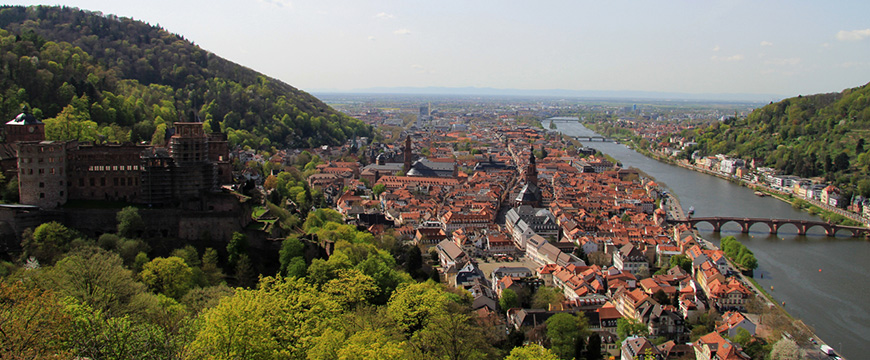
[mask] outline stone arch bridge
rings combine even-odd
[[[680,224],[687,224],[694,228],[700,223],[707,223],[713,226],[713,231],[720,232],[723,225],[732,222],[738,224],[741,228],[742,233],[748,233],[750,228],[754,225],[760,223],[767,225],[771,234],[776,234],[783,225],[790,224],[797,228],[798,235],[806,235],[807,231],[815,226],[824,229],[826,235],[832,237],[840,231],[845,231],[851,234],[852,237],[866,237],[870,236],[870,228],[837,225],[819,221],[796,220],[786,219],[750,218],[726,217],[698,217],[684,220],[670,220],[671,223]]]

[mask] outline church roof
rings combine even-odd
[[[516,201],[524,203],[540,202],[541,198],[541,190],[533,183],[527,183],[522,189],[516,197]]]

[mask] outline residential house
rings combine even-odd
[[[613,265],[615,268],[621,271],[627,271],[634,275],[638,275],[642,269],[646,270],[648,277],[649,273],[649,265],[647,261],[647,258],[643,252],[632,244],[628,244],[623,246],[613,253],[612,257]]]
[[[451,240],[445,239],[438,243],[435,247],[438,254],[440,263],[444,273],[448,273],[448,269],[454,269],[457,271],[465,266],[469,261],[469,259],[465,252]]]
[[[843,203],[844,205],[846,201],[842,201],[840,194],[840,190],[832,185],[829,185],[823,189],[819,200],[823,203],[833,207],[842,207]]]
[[[621,360],[636,360],[640,359],[653,360],[648,357],[651,356],[656,360],[665,360],[664,356],[660,353],[659,349],[650,341],[644,337],[639,337],[634,336],[627,338],[623,341],[621,349]]]
[[[722,315],[722,323],[718,325],[716,331],[730,338],[734,338],[737,334],[740,328],[747,330],[750,335],[754,336],[756,333],[756,324],[749,320],[743,313],[732,311],[728,311]]]
[[[713,332],[699,338],[693,345],[695,356],[697,360],[750,360],[750,357],[745,354],[739,346],[724,338],[718,332]]]

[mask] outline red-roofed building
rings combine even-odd
[[[718,332],[713,332],[703,336],[693,344],[696,360],[750,360],[750,357],[745,354],[739,346],[724,338]]]
[[[750,335],[756,335],[756,324],[751,321],[743,314],[739,312],[730,311],[722,314],[722,323],[717,327],[716,331],[729,337],[732,338],[737,335],[739,329],[744,329],[748,331]]]

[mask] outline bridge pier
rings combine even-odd
[[[751,223],[749,219],[747,218],[740,222],[741,228],[741,232],[744,233],[749,233],[749,229],[751,225]]]
[[[770,234],[775,235],[778,233],[779,224],[778,221],[771,221],[768,225],[770,229]]]
[[[798,234],[799,236],[803,236],[806,235],[808,226],[806,222],[807,221],[802,221],[798,224],[794,224],[798,226]]]

